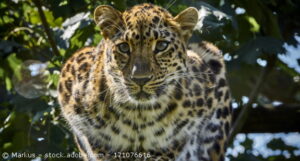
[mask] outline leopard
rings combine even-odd
[[[188,43],[199,20],[198,10],[193,7],[188,7],[175,16],[164,8],[153,4],[146,3],[136,5],[122,12],[108,5],[99,5],[94,12],[94,22],[100,29],[103,38],[96,47],[85,47],[77,51],[68,58],[62,68],[58,85],[58,101],[61,107],[62,115],[69,126],[83,160],[88,161],[139,161],[143,160],[156,161],[223,161],[231,124],[231,96],[226,74],[226,68],[222,53],[218,48],[211,43],[204,41]]]

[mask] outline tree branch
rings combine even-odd
[[[228,143],[231,144],[236,134],[240,132],[248,118],[253,103],[254,103],[261,88],[261,87],[266,79],[267,76],[273,68],[275,64],[276,58],[277,57],[272,56],[268,61],[268,63],[266,67],[262,70],[254,87],[251,93],[249,98],[249,102],[243,107],[242,108],[235,122],[234,122],[230,132],[229,137]]]
[[[42,24],[45,30],[45,32],[47,36],[49,42],[51,46],[53,52],[55,56],[60,56],[60,54],[58,50],[57,46],[52,36],[51,31],[49,27],[49,25],[47,21],[44,13],[42,9],[42,6],[40,0],[33,0],[33,2],[36,6],[38,9],[39,15],[41,19]]]

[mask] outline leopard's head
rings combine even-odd
[[[183,11],[174,17],[167,11],[161,7],[149,4],[141,4],[133,7],[123,13],[107,5],[97,7],[94,14],[95,23],[100,27],[105,43],[105,69],[109,84],[109,88],[113,91],[113,95],[120,101],[130,101],[138,103],[151,103],[162,95],[166,95],[166,91],[170,85],[176,81],[176,75],[185,71],[186,51],[187,42],[191,35],[194,27],[198,21],[198,11],[194,8],[188,8]]]

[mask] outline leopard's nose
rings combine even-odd
[[[134,82],[138,85],[141,86],[143,86],[152,79],[152,76],[149,76],[145,77],[133,77],[131,78],[133,82]]]

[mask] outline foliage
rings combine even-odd
[[[100,31],[95,25],[92,19],[94,9],[101,4],[109,4],[122,11],[129,7],[139,3],[148,2],[154,3],[165,7],[174,15],[190,5],[198,8],[202,16],[196,29],[197,33],[190,41],[196,41],[203,40],[210,41],[217,45],[228,57],[227,61],[229,81],[235,101],[242,107],[241,96],[248,96],[255,84],[258,74],[264,67],[258,64],[257,60],[266,60],[268,64],[274,64],[273,69],[261,90],[258,99],[255,103],[262,104],[261,98],[267,98],[268,103],[276,100],[285,103],[300,103],[300,84],[292,79],[300,75],[294,70],[278,59],[277,54],[285,52],[284,43],[296,45],[295,35],[299,34],[299,17],[297,13],[300,8],[298,0],[281,1],[277,0],[267,0],[263,1],[255,0],[248,1],[244,0],[205,0],[201,1],[195,0],[151,0],[147,1],[143,0],[105,0],[101,1],[85,0],[40,0],[43,6],[44,13],[52,34],[59,50],[59,55],[55,55],[50,45],[36,5],[36,0],[2,0],[0,4],[0,94],[0,152],[24,152],[40,154],[51,152],[60,152],[65,153],[78,152],[74,143],[68,127],[60,115],[60,111],[56,98],[56,91],[59,72],[63,63],[75,51],[84,46],[96,46],[101,39]],[[282,155],[265,158],[253,156],[251,152],[236,157],[228,156],[233,160],[287,160],[291,161],[296,159],[285,159]],[[282,149],[289,151],[295,150],[280,140],[273,140],[267,145],[271,148]],[[36,64],[46,64],[46,70],[37,70]],[[28,97],[21,95],[19,89],[25,90]],[[245,147],[251,148],[250,143],[246,142]],[[41,159],[44,160],[56,160],[55,158]],[[40,87],[47,88],[41,92]],[[21,160],[31,160],[29,157]],[[67,160],[65,157],[58,160]],[[32,64],[26,66],[26,62]],[[23,70],[24,66],[28,70]]]

